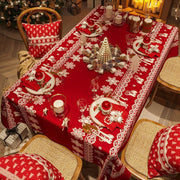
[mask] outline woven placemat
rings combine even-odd
[[[160,78],[161,80],[166,82],[171,85],[176,86],[174,87],[180,88],[180,57],[172,57],[174,58],[169,58],[165,63],[160,73]]]

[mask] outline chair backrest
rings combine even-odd
[[[53,9],[44,7],[33,7],[35,8],[30,8],[23,11],[21,13],[18,17],[17,20],[17,25],[21,36],[25,44],[27,51],[28,49],[28,40],[26,34],[22,25],[22,22],[25,22],[29,24],[31,23],[31,19],[32,15],[40,13],[44,13],[45,16],[49,18],[48,19],[49,23],[51,23],[56,20],[62,20],[62,19],[59,13]],[[62,22],[60,25],[60,30],[59,37],[61,40],[62,36]]]
[[[135,125],[131,133],[131,135],[125,147],[122,151],[121,158],[122,163],[123,163],[132,175],[134,178],[142,180],[148,180],[147,175],[147,171],[148,157],[151,146],[155,136],[157,132],[163,128],[166,128],[163,125],[153,121],[145,119],[140,119]]]
[[[82,160],[72,152],[70,150],[63,146],[54,142],[44,135],[42,135],[38,134],[31,138],[22,148],[19,152],[20,153],[37,154],[41,156],[53,164],[62,174],[65,179],[77,180],[80,174],[82,166]]]

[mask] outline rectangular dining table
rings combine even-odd
[[[97,35],[88,37],[84,46],[85,50],[90,50],[96,45],[100,46],[105,36],[111,45],[118,46],[121,50],[121,54],[127,54],[127,49],[133,49],[132,44],[127,47],[126,40],[126,34],[133,34],[129,32],[129,26],[125,23],[121,26],[114,25],[112,21],[103,21],[104,17],[104,6],[99,6],[94,9],[62,39],[43,57],[35,64],[33,68],[14,84],[4,93],[2,101],[1,112],[2,123],[8,128],[13,128],[19,122],[24,122],[32,129],[36,132],[43,133],[54,141],[67,147],[78,156],[87,161],[99,165],[101,168],[99,179],[130,179],[130,174],[121,161],[119,157],[119,153],[125,145],[136,122],[141,112],[160,71],[164,63],[167,58],[178,54],[178,28],[170,25],[154,21],[152,27],[153,31],[151,34],[151,38],[158,41],[162,48],[158,56],[150,57],[138,54],[140,60],[137,71],[133,71],[130,67],[130,62],[126,60],[121,67],[115,67],[116,71],[112,72],[106,71],[102,74],[87,68],[88,64],[83,61],[83,55],[81,51],[80,34],[77,28],[84,22],[90,20],[100,23],[101,33]],[[92,108],[92,104],[100,99],[108,97],[119,104],[115,115],[118,115],[118,111],[122,113],[123,120],[118,123],[113,122],[109,125],[104,124],[97,119],[96,115],[89,113]],[[49,77],[51,82],[49,88],[38,90],[38,93],[28,90],[24,82],[28,80],[29,74],[38,70],[45,72]],[[51,97],[56,94],[63,94],[66,98],[65,112],[63,117],[56,116],[51,106]],[[80,98],[85,98],[88,104],[87,108],[82,117],[76,101]],[[91,90],[91,81],[94,77],[98,79],[99,87],[94,95]],[[83,130],[83,125],[86,123],[96,127],[90,134]],[[141,31],[135,35],[135,40],[140,40],[146,34]],[[99,137],[100,132],[104,133],[110,137],[110,141],[103,140],[103,136]],[[68,127],[64,127],[64,119],[68,120]],[[31,82],[28,83],[31,87]]]

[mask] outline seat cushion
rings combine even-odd
[[[23,26],[26,32],[28,39],[28,50],[30,54],[31,55],[36,58],[40,58],[44,56],[59,40],[60,26],[61,20],[59,20],[52,23],[48,23],[43,25],[37,24],[32,24],[22,23]]]
[[[148,177],[151,178],[159,176],[176,174],[180,173],[180,124],[178,124],[173,126],[160,130],[156,135],[150,150],[148,161]]]
[[[15,179],[13,180],[24,179],[32,180],[36,179],[40,180],[49,179],[64,180],[64,179],[59,171],[48,161],[42,157],[38,155],[34,154],[16,154],[12,155],[0,158],[0,178],[1,180],[6,179]]]

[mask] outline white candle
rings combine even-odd
[[[61,100],[55,100],[53,104],[54,111],[57,113],[62,113],[64,110],[64,102]]]
[[[112,16],[113,7],[110,5],[109,4],[106,8],[106,18],[111,18]]]
[[[157,6],[157,12],[160,12],[161,5],[162,1],[158,1]]]
[[[138,8],[138,2],[139,4],[138,0],[136,0],[134,3],[134,8]]]
[[[136,0],[132,0],[131,4],[134,5],[134,1]]]
[[[153,4],[152,7],[152,13],[156,13],[156,10],[157,8],[155,4]]]
[[[117,15],[115,18],[115,21],[113,21],[117,24],[121,24],[122,22],[122,16],[121,15]]]
[[[138,5],[138,8],[141,9],[143,8],[143,2],[141,0]]]

